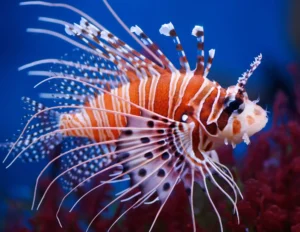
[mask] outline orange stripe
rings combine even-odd
[[[194,96],[201,87],[204,81],[204,79],[202,76],[198,75],[194,75],[187,86],[186,90],[182,99],[182,102],[179,108],[176,110],[174,119],[180,121],[181,119],[182,114],[191,112],[189,111],[189,107],[187,107],[188,104],[191,98],[194,97]]]
[[[222,88],[220,90],[220,96],[215,106],[211,119],[211,121],[216,120],[216,119],[220,112],[223,108],[226,94],[226,90]]]
[[[205,127],[209,133],[215,135],[217,132],[217,127],[216,123],[212,123],[208,125],[207,124],[207,120],[212,110],[212,107],[215,100],[217,96],[218,91],[217,88],[215,88],[206,99],[203,105],[200,115],[200,119],[202,123]]]
[[[171,78],[171,74],[168,72],[164,72],[166,73],[163,73],[158,81],[156,89],[154,104],[154,111],[157,113],[167,117],[168,115],[168,110],[169,94]]]

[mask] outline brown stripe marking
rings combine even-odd
[[[234,119],[232,127],[233,134],[236,135],[240,133],[241,129],[241,123],[238,119]]]
[[[171,112],[172,112],[171,114],[172,116],[175,109],[175,107],[177,104],[181,87],[181,86],[183,83],[183,81],[185,74],[180,74],[180,76],[176,84],[176,87],[174,95],[173,101],[171,106],[168,106],[171,108]],[[179,118],[175,118],[177,117],[175,115],[173,119],[180,121],[180,120],[181,114]],[[181,103],[180,107],[182,105]]]
[[[207,140],[208,140],[208,136],[204,130],[202,133],[203,134],[202,137],[203,135],[202,141],[202,145],[206,144]]]
[[[182,98],[182,101],[180,106],[176,110],[174,119],[177,120],[181,120],[181,117],[183,113],[187,113],[188,115],[193,112],[193,110],[191,111],[192,106],[188,106],[190,101],[195,95],[201,87],[204,81],[204,79],[203,77],[198,75],[194,75],[190,80],[186,88],[186,90]],[[194,105],[193,102],[192,105]]]
[[[195,105],[193,106],[197,107],[201,104],[200,103],[203,99],[208,93],[211,90],[212,86],[210,82],[207,82],[207,85],[202,90],[196,98],[192,103],[192,105]]]
[[[172,31],[171,29],[169,33],[171,37],[176,37],[177,35],[176,31],[174,30],[176,29],[172,29]]]
[[[228,122],[229,118],[231,115],[228,114],[228,111],[227,113],[224,109],[220,116],[217,122],[217,123],[219,130],[223,131],[223,130],[226,126]]]
[[[140,80],[134,82],[129,85],[129,97],[130,102],[134,103],[135,104],[139,105],[139,88]],[[139,109],[134,106],[132,106],[131,109],[130,114],[139,115],[140,111]]]
[[[178,51],[182,51],[183,49],[182,45],[181,44],[177,44],[176,47],[177,52]]]
[[[214,142],[210,141],[205,148],[205,151],[210,151],[211,150],[213,146],[213,143]]]
[[[220,112],[223,108],[226,94],[226,90],[222,88],[220,90],[220,96],[213,110],[212,117],[211,116],[211,121],[217,120],[216,119],[220,113]]]
[[[255,120],[252,116],[248,115],[246,118],[249,125],[252,125],[255,121]]]
[[[254,114],[258,116],[262,114],[261,110],[255,109],[254,110]]]
[[[151,77],[147,79],[145,86],[145,100],[144,105],[146,109],[149,109],[149,104],[150,90],[153,79],[152,77]]]
[[[215,135],[217,132],[217,127],[216,123],[212,123],[208,125],[207,124],[207,120],[211,112],[213,104],[218,93],[218,89],[216,88],[215,88],[206,99],[201,110],[200,115],[200,119],[203,125],[204,125],[206,129],[210,134]]]

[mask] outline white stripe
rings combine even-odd
[[[112,107],[113,111],[120,112],[121,112],[121,111],[118,99],[114,97],[112,97],[110,96],[112,103]],[[117,127],[121,127],[120,120],[121,119],[119,114],[114,114],[114,119]],[[116,88],[112,90],[111,89],[111,93],[117,96],[118,96],[118,89]]]
[[[82,114],[84,121],[83,120],[84,124],[82,125],[88,126],[92,126],[92,124],[89,116],[86,111],[87,110],[83,110],[82,113]],[[90,138],[94,138],[94,134],[92,129],[87,130],[85,131],[88,132]]]
[[[145,69],[142,68],[141,70],[143,75],[143,77],[140,82],[139,85],[139,104],[141,107],[145,107],[146,99],[145,100],[146,96],[146,86],[148,79]]]
[[[177,99],[177,102],[173,110],[172,114],[172,118],[174,119],[175,113],[178,108],[180,105],[182,101],[182,99],[186,90],[187,87],[190,81],[194,75],[194,72],[187,72],[185,76],[183,77],[183,81],[180,87],[179,95]]]
[[[144,204],[149,205],[154,203],[158,201],[159,201],[159,197],[158,197],[153,200],[149,202],[144,202]]]
[[[213,104],[211,112],[208,118],[206,123],[207,123],[208,126],[210,124],[217,121],[221,113],[219,112],[222,112],[222,107],[219,111],[217,115],[219,116],[215,118],[216,119],[211,120],[212,116],[213,116],[216,109],[215,109],[217,104],[220,97],[221,90],[221,86],[218,86],[217,88],[218,92]]]
[[[198,150],[200,151],[204,150],[201,148],[204,148],[203,143],[204,137],[202,132],[202,128],[200,126],[199,128],[199,133],[200,141],[198,146]]]
[[[116,183],[125,181],[129,181],[130,179],[131,178],[127,178],[118,180],[113,180],[106,182],[108,181],[101,181],[101,183]]]
[[[203,129],[204,129],[207,134],[208,135],[212,137],[216,137],[219,135],[213,135],[207,131],[206,127],[205,127],[200,119],[200,116],[203,105],[208,96],[209,96],[214,89],[216,87],[212,87],[205,96],[204,96],[199,105],[199,107],[196,113],[196,117],[198,120],[198,121]]]
[[[103,114],[102,112],[103,117],[104,125],[110,126],[110,124],[108,118],[108,113],[107,113],[103,111]],[[109,139],[113,139],[114,137],[113,132],[112,134],[112,130],[109,129],[104,131],[103,132],[104,136],[105,134],[104,132],[106,132]],[[101,106],[100,108],[106,109],[104,98],[104,94],[102,94],[100,98],[100,102]],[[116,94],[114,93],[113,93],[114,95]],[[115,98],[116,100],[118,99],[116,98]]]
[[[127,112],[125,113],[130,113],[131,109],[131,104],[127,103],[130,102],[130,92],[129,94],[130,87],[130,83],[126,84],[125,86],[126,90],[125,88],[126,98],[125,99],[129,102],[125,102],[125,103],[127,107]]]
[[[176,90],[177,83],[180,77],[180,72],[178,71],[176,72],[172,72],[172,74],[169,86],[169,100],[168,107],[169,105],[168,110],[168,117],[171,118],[171,113],[173,102],[173,100]]]
[[[102,111],[91,110],[97,123],[97,126],[101,127],[105,126],[102,123],[101,115]],[[99,107],[97,106],[98,100],[100,97],[100,95],[99,95],[95,98],[91,100],[93,101],[90,101],[91,107],[97,108],[101,108],[99,103]],[[105,141],[105,138],[104,138],[102,130],[98,130],[98,133],[100,141]]]
[[[128,201],[141,194],[141,192],[139,192],[127,198],[121,200],[121,202],[125,202]]]
[[[207,93],[201,100],[196,112],[196,116],[199,120],[200,122],[201,120],[200,121],[200,116],[202,109],[203,105],[205,101],[215,88],[215,86],[214,86],[212,87],[211,87],[209,91]]]
[[[128,85],[122,85],[121,88],[122,98],[127,100],[129,99],[126,99],[126,86]],[[122,106],[122,110],[123,112],[128,113],[126,108],[126,104],[128,104],[124,101],[121,101]]]
[[[83,122],[83,125],[87,124],[86,123],[83,118],[82,115],[81,111],[80,113],[78,113],[74,115],[71,116],[76,117],[76,119],[78,119],[79,122],[77,122],[77,120],[70,120],[69,122],[71,126],[71,128],[79,128],[75,130],[73,131],[77,133],[81,136],[86,136],[86,132],[88,131],[83,129],[81,124],[80,122]]]
[[[191,100],[189,101],[189,105],[194,101],[196,100],[203,90],[207,85],[209,81],[208,80],[207,78],[204,78],[204,80],[201,86],[197,92]]]
[[[154,111],[154,107],[156,92],[158,82],[160,77],[160,73],[159,73],[154,69],[151,67],[149,67],[149,70],[152,76],[151,87],[150,85],[149,96],[149,101],[148,108],[150,111]]]

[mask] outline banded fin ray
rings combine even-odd
[[[140,153],[144,153],[144,156],[138,159],[128,162],[123,165],[126,170],[141,164],[146,160],[158,155],[161,157],[158,160],[142,166],[140,169],[132,172],[131,177],[132,185],[138,182],[149,172],[159,165],[159,164],[168,159],[171,160],[165,165],[159,169],[155,176],[151,177],[140,185],[143,194],[144,193],[152,189],[159,181],[163,177],[168,173],[174,164],[175,168],[175,172],[170,175],[160,187],[155,190],[160,201],[164,201],[168,195],[168,191],[175,181],[175,177],[185,161],[184,153],[185,154],[190,151],[191,143],[189,136],[192,126],[184,123],[169,121],[165,118],[161,118],[146,111],[141,110],[141,116],[149,120],[132,119],[128,118],[127,123],[129,127],[139,127],[143,128],[148,127],[153,128],[157,128],[157,130],[152,130],[148,132],[144,131],[133,131],[129,130],[122,133],[120,138],[132,138],[135,144],[145,144],[145,146],[154,142],[160,146],[151,152],[147,152],[146,147],[139,149],[133,149],[128,152],[127,156],[130,157]],[[117,142],[117,151],[132,146],[132,144],[125,141],[125,142]]]
[[[163,53],[159,48],[158,46],[153,43],[153,42],[138,25],[131,27],[131,32],[137,35],[139,39],[143,42],[143,44],[159,57],[164,65],[167,69],[167,70],[171,72],[175,72],[176,70],[175,66],[172,63]]]
[[[103,166],[97,170],[94,169],[93,173],[89,172],[85,178],[82,178],[78,181],[76,186],[72,185],[69,189],[70,190],[63,198],[60,204],[60,206],[57,212],[57,218],[61,226],[61,224],[58,215],[60,209],[63,203],[68,196],[79,187],[88,182],[97,176],[104,172],[109,172],[111,179],[101,181],[100,184],[85,192],[85,194],[78,199],[71,208],[71,212],[80,200],[88,196],[92,192],[106,184],[112,184],[121,181],[131,180],[127,176],[136,169],[143,165],[143,164],[139,164],[134,166],[130,169],[124,168],[123,164],[132,161],[140,159],[144,157],[144,153],[139,153],[131,156],[125,155],[129,152],[134,149],[143,148],[142,150],[155,151],[160,145],[153,143],[151,147],[143,145],[134,145],[135,139],[126,138],[128,139],[118,140],[120,141],[125,141],[133,145],[127,148],[116,151],[111,151],[103,152],[103,154],[95,157],[89,157],[80,163],[69,163],[68,168],[63,170],[63,172],[56,177],[49,185],[41,199],[37,207],[39,208],[43,200],[49,189],[52,185],[57,179],[62,177],[70,172],[74,172],[73,170],[84,166],[86,167],[94,164],[92,163],[99,159],[99,163],[104,160]],[[83,150],[88,146],[89,148],[96,147],[100,145],[100,143],[92,143],[87,145],[76,147],[66,152],[61,154],[59,158],[69,154]],[[160,159],[159,155],[146,160],[144,164],[156,161],[156,159]],[[101,143],[104,144],[109,144],[109,141]],[[45,167],[41,173],[41,174],[45,171]],[[125,201],[128,197],[122,200]],[[111,147],[110,150],[114,150]]]
[[[185,72],[189,72],[191,69],[184,50],[181,44],[180,40],[174,27],[172,23],[170,21],[170,23],[162,25],[159,31],[160,33],[166,36],[170,36],[172,38],[178,52],[179,60],[180,66],[181,64],[181,70],[179,71]]]
[[[127,209],[113,222],[108,230],[109,232],[115,224],[125,215],[132,209],[133,209],[137,208],[143,204],[152,204],[155,202],[159,201],[159,197],[158,199],[157,194],[155,196],[155,189],[159,187],[165,180],[165,179],[169,177],[170,173],[173,171],[174,167],[174,164],[173,166],[169,172],[165,174],[165,176],[161,178],[161,179],[157,185],[152,189],[147,192],[144,193],[142,197],[141,197],[133,204]],[[155,198],[149,202],[148,203],[150,197]]]
[[[141,111],[141,116],[134,119],[128,118],[128,128],[140,126],[142,128],[149,127],[158,129],[156,130],[151,130],[146,132],[142,130],[123,130],[120,139],[116,144],[117,148],[114,154],[116,154],[116,165],[122,164],[123,168],[123,172],[110,180],[102,182],[102,183],[85,193],[83,197],[87,196],[91,192],[107,183],[112,183],[112,181],[125,175],[129,174],[131,181],[131,187],[111,202],[96,215],[97,216],[106,208],[125,195],[129,191],[138,187],[142,190],[142,194],[151,193],[149,197],[156,193],[161,201],[165,202],[169,196],[171,191],[178,180],[178,176],[180,176],[179,169],[183,168],[183,165],[187,164],[180,153],[189,149],[181,146],[185,145],[186,147],[185,137],[189,132],[189,127],[184,128],[179,122],[168,121],[164,118],[160,118],[146,111]],[[174,173],[163,182],[161,186],[155,187],[167,173],[171,171],[172,165],[175,169]],[[171,138],[167,138],[162,132],[163,129],[176,131],[178,133],[173,133]],[[143,179],[150,172],[156,170],[149,178]],[[82,198],[73,205],[72,210],[75,206]],[[168,149],[169,154],[165,154]],[[179,128],[184,131],[185,132],[180,131]],[[174,141],[178,144],[174,145]],[[96,219],[94,218],[91,223]],[[147,170],[149,166],[149,172]]]
[[[76,48],[71,52],[63,56],[61,60],[52,59],[48,59],[37,61],[31,64],[26,65],[20,68],[23,69],[38,65],[45,65],[54,64],[50,69],[50,71],[30,71],[28,75],[35,76],[69,77],[72,78],[89,83],[99,88],[112,90],[118,88],[119,86],[127,84],[129,81],[125,75],[121,73],[118,75],[107,71],[117,72],[117,67],[112,63],[100,58],[82,51]],[[41,98],[53,100],[58,103],[64,105],[80,105],[85,103],[89,98],[93,98],[97,95],[103,94],[102,92],[89,87],[84,84],[65,79],[59,80],[51,81],[52,84],[51,91],[39,94]]]

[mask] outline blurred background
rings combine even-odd
[[[271,111],[268,129],[272,123],[272,109],[276,93],[280,90],[289,98],[289,107],[296,107],[293,102],[295,99],[294,84],[290,67],[298,67],[300,51],[300,2],[296,0],[285,1],[281,0],[255,0],[249,1],[229,0],[225,1],[221,0],[208,1],[196,0],[154,0],[150,1],[132,0],[123,1],[119,0],[109,0],[111,5],[128,26],[139,25],[173,62],[177,63],[177,54],[171,40],[160,35],[158,31],[161,25],[171,21],[174,25],[180,38],[190,63],[194,67],[196,56],[196,39],[190,34],[195,25],[203,25],[205,30],[205,48],[206,52],[211,48],[216,48],[216,54],[209,78],[217,81],[224,87],[235,84],[239,76],[247,69],[253,60],[259,53],[263,53],[263,61],[247,85],[247,89],[250,99],[261,99],[260,104]],[[1,62],[0,89],[0,142],[4,142],[14,134],[20,127],[21,119],[24,113],[20,100],[22,96],[37,98],[38,93],[48,86],[33,89],[34,84],[40,81],[40,77],[28,77],[26,72],[19,72],[17,67],[35,60],[46,58],[56,58],[71,51],[72,47],[64,42],[49,36],[25,33],[27,27],[48,28],[63,31],[63,28],[57,28],[37,20],[39,16],[58,18],[71,22],[79,22],[80,18],[67,10],[34,6],[19,6],[19,1],[13,0],[7,0],[1,4],[0,13],[0,58]],[[3,217],[16,200],[31,200],[36,175],[41,168],[41,164],[23,164],[17,161],[12,168],[6,170],[4,165],[0,165],[0,232],[5,226],[5,221]],[[87,13],[107,28],[139,51],[142,50],[113,18],[105,7],[101,0],[88,0],[82,1],[66,0],[62,2],[74,5]],[[245,145],[239,145],[234,152],[236,162],[242,162],[246,149]],[[32,213],[21,209],[20,213],[30,218]],[[50,2],[61,2],[53,0]]]

